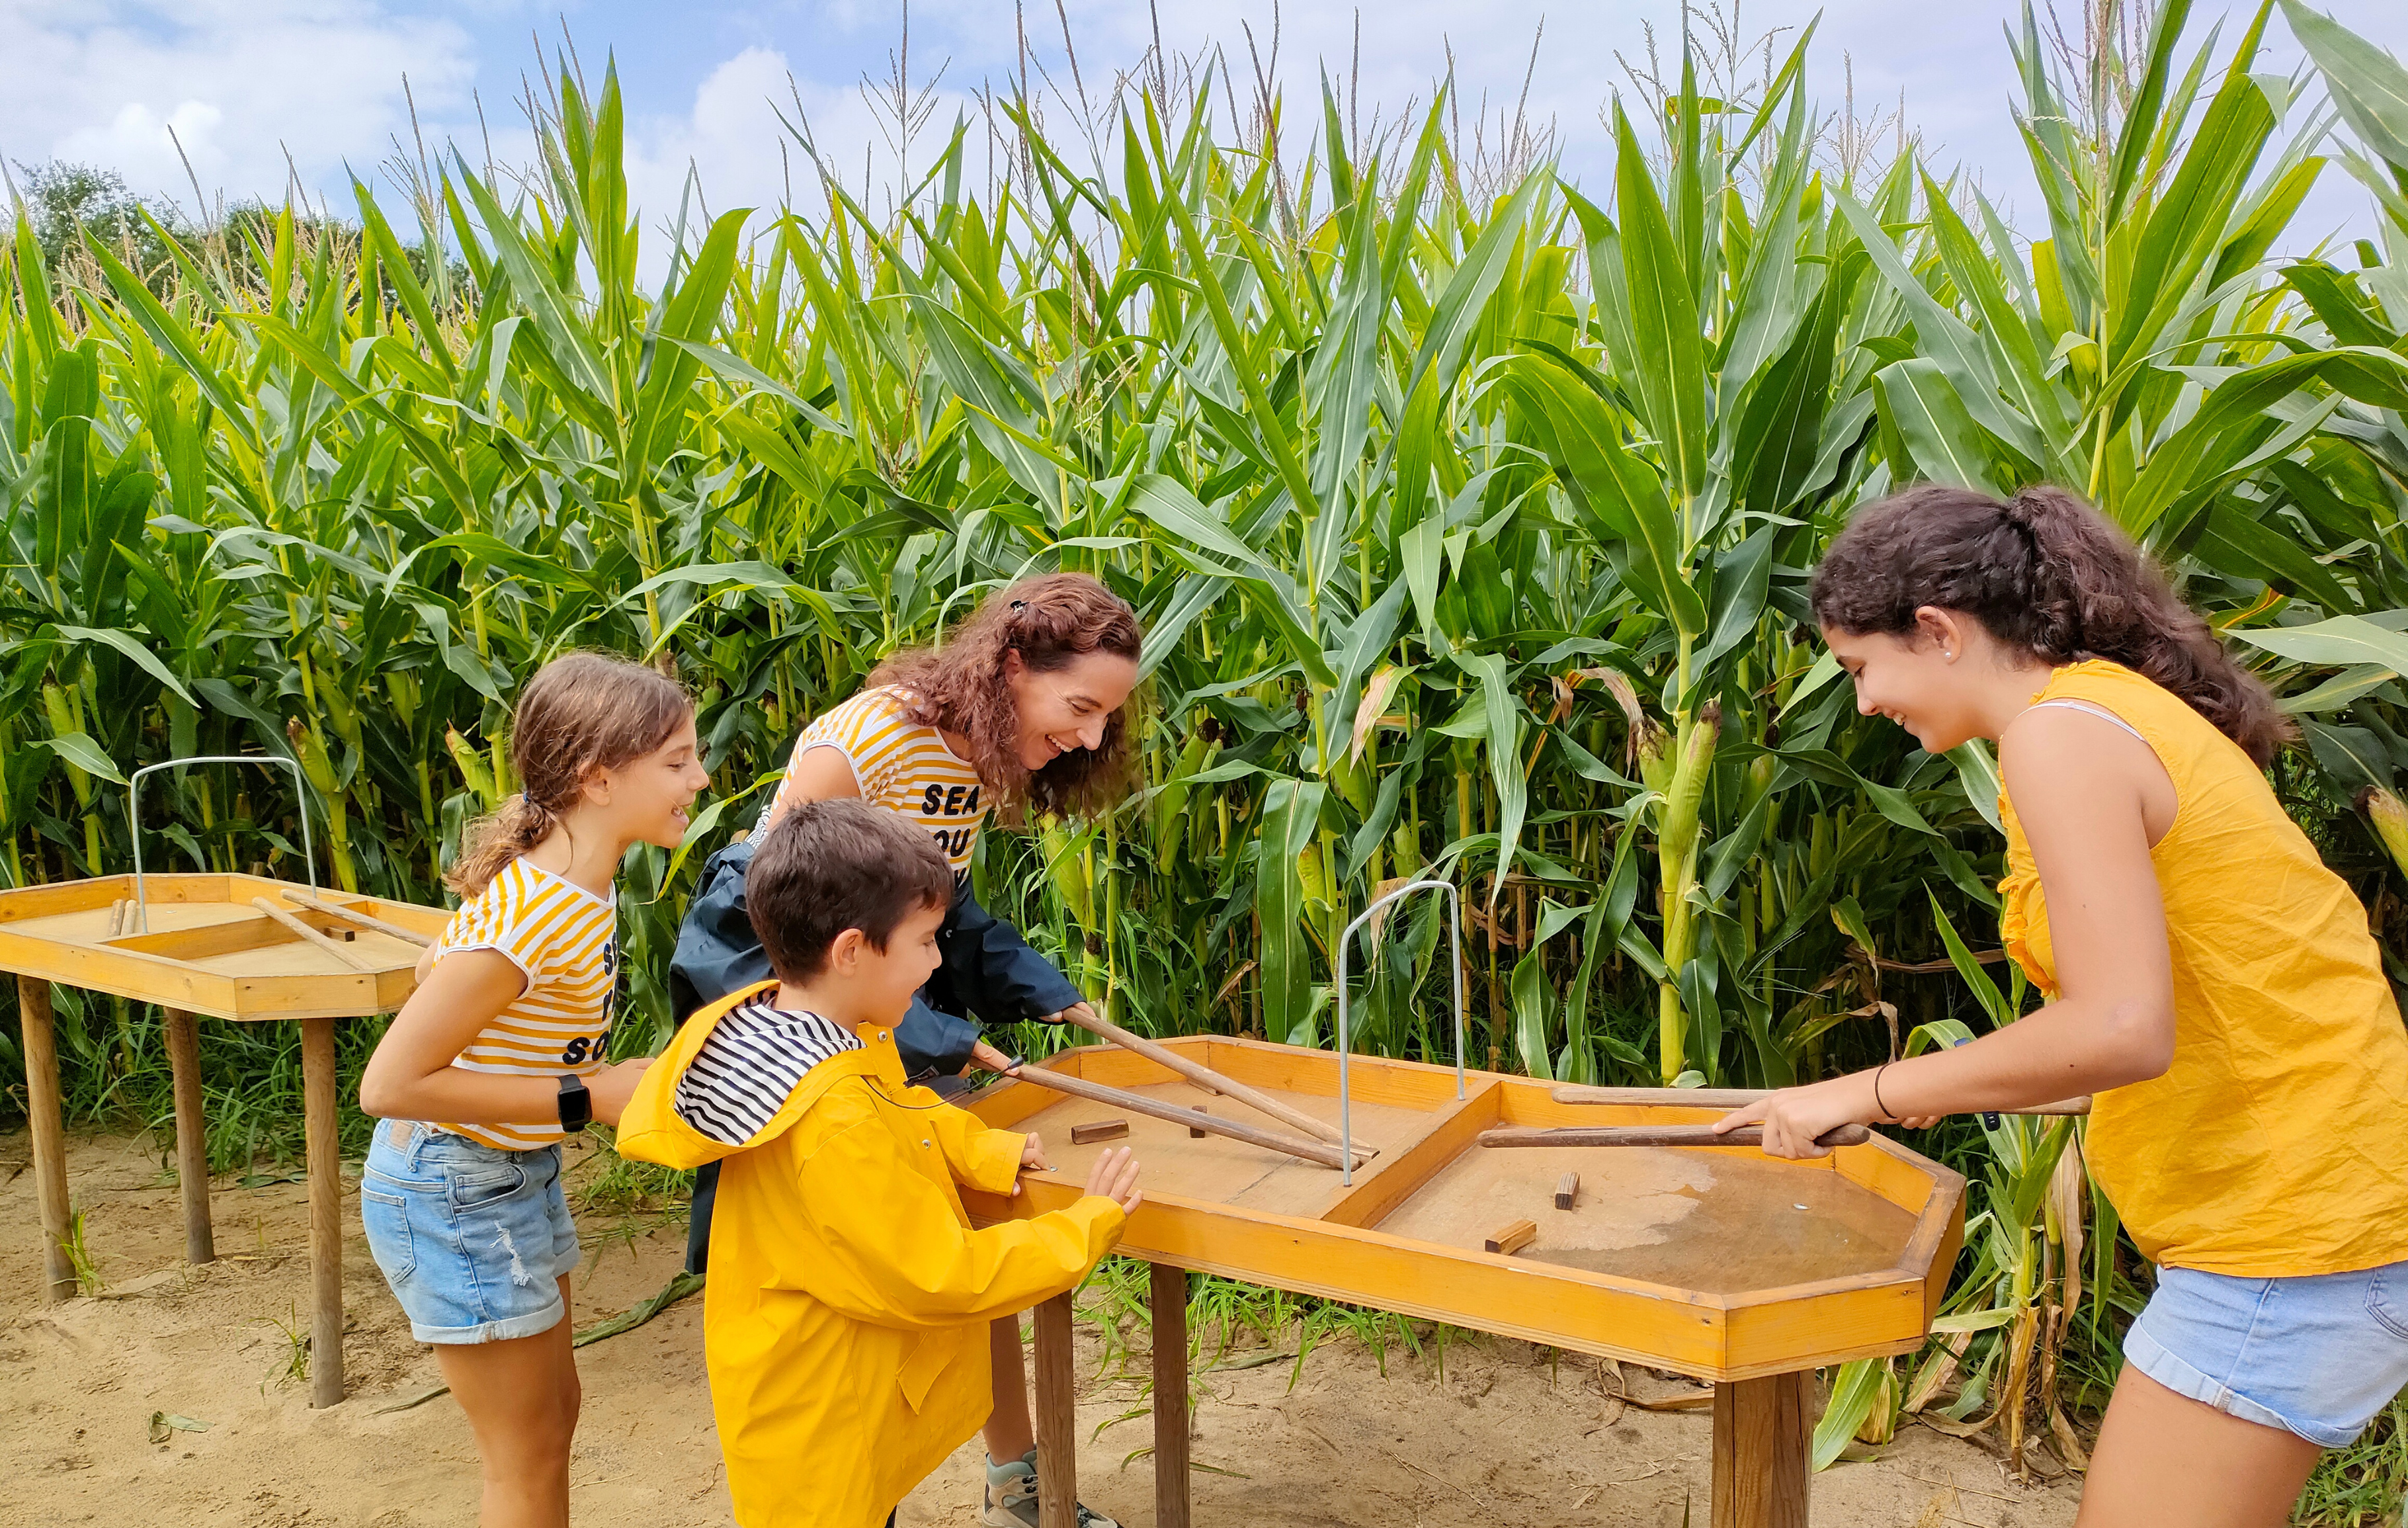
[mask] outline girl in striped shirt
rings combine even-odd
[[[613,880],[625,851],[638,842],[676,847],[687,829],[689,806],[705,785],[691,703],[678,685],[648,667],[582,652],[549,662],[524,686],[513,720],[510,755],[523,790],[473,831],[449,881],[465,901],[422,964],[422,983],[389,1029],[362,1075],[361,1107],[380,1119],[362,1177],[362,1213],[370,1248],[419,1340],[436,1345],[440,1369],[474,1428],[483,1466],[482,1528],[553,1528],[567,1521],[568,1457],[580,1399],[566,1313],[579,1247],[561,1183],[561,1141],[593,1118],[615,1124],[649,1061],[605,1062],[618,964]]]

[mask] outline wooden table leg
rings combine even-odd
[[[1711,1528],[1807,1528],[1813,1371],[1802,1371],[1714,1386],[1713,1454]]]
[[[1150,1294],[1153,1362],[1155,1501],[1155,1528],[1190,1528],[1190,1430],[1186,1270],[1175,1264],[1150,1264]]]
[[[64,1168],[61,1092],[50,983],[20,974],[18,980],[31,1145],[44,1247],[44,1290],[47,1301],[69,1300],[78,1290],[74,1266],[66,1251],[70,1212]]]
[[[301,1020],[310,1240],[311,1300],[310,1377],[312,1407],[329,1406],[343,1400],[341,1189],[337,1109],[335,1019],[316,1018]]]
[[[1039,1474],[1039,1528],[1077,1528],[1076,1437],[1071,1293],[1067,1292],[1035,1307],[1034,1421]]]
[[[214,1261],[208,1158],[195,1016],[188,1011],[167,1008],[164,1015],[172,1075],[179,1173],[188,1263]]]

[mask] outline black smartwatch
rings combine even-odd
[[[582,1077],[575,1074],[561,1074],[559,1078],[558,1107],[560,1123],[564,1132],[572,1133],[583,1130],[593,1118],[591,1095]]]

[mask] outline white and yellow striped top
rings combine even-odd
[[[763,819],[775,816],[789,800],[799,762],[811,748],[834,748],[852,768],[862,799],[893,811],[931,834],[953,869],[957,886],[967,878],[979,830],[988,812],[984,788],[973,766],[951,751],[939,728],[912,722],[906,711],[904,693],[890,685],[863,691],[810,722],[796,741],[787,771]]]
[[[620,959],[615,932],[615,900],[603,899],[521,858],[505,866],[480,895],[456,911],[437,944],[437,960],[450,952],[490,948],[512,961],[526,976],[524,989],[465,1046],[452,1063],[466,1070],[524,1076],[588,1075],[603,1068]],[[501,1149],[537,1149],[564,1139],[556,1115],[525,1123],[437,1123],[436,1127]]]

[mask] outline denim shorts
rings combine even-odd
[[[2170,1390],[2243,1420],[2286,1430],[2327,1449],[2350,1444],[2408,1383],[2408,1261],[2352,1273],[2286,1277],[2241,1277],[2171,1267],[2160,1269],[2157,1288],[2124,1340],[2126,1361]]]
[[[361,1178],[362,1215],[369,1248],[420,1342],[471,1345],[535,1335],[560,1322],[566,1311],[557,1280],[578,1265],[580,1252],[562,1187],[560,1147],[512,1150],[491,1147],[422,1123],[380,1122]]]

